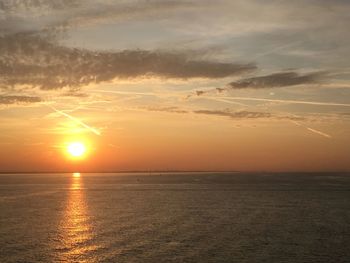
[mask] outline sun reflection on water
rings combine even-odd
[[[73,173],[70,182],[70,187],[68,191],[67,201],[60,226],[60,237],[61,235],[60,245],[58,249],[60,251],[59,256],[60,260],[67,262],[95,262],[90,256],[89,254],[98,248],[92,244],[92,228],[85,195],[85,190],[83,186],[83,181],[80,173]]]

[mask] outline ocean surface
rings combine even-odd
[[[284,173],[277,174],[261,173],[126,173],[110,174],[0,174],[0,262],[206,262],[346,262],[350,262],[350,174],[342,173]]]

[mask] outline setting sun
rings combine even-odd
[[[79,142],[75,142],[68,144],[67,149],[68,154],[73,157],[82,157],[86,152],[86,147],[83,143]]]

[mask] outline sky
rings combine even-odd
[[[350,171],[350,32],[350,2],[343,0],[298,0],[294,1],[274,0],[212,0],[120,0],[0,0],[0,172],[59,171],[176,171]],[[82,142],[88,149],[83,159],[75,159],[67,155],[66,147],[73,142]]]

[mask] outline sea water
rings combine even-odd
[[[188,173],[123,173],[77,174],[0,174],[0,262],[206,262],[350,262],[350,174],[344,173]]]

